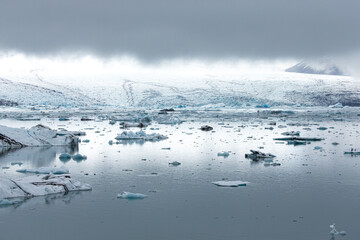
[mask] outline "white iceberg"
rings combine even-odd
[[[158,141],[163,140],[168,138],[169,137],[159,134],[155,133],[149,134],[144,133],[146,132],[139,130],[141,131],[136,132],[128,131],[124,131],[116,137],[114,138],[117,140],[136,140],[153,141]]]
[[[16,128],[12,128],[0,125],[0,147],[15,147],[38,146],[56,146],[77,145],[79,140],[72,132],[60,132],[39,124],[29,129]]]
[[[250,183],[246,181],[218,181],[214,182],[211,182],[215,185],[223,187],[232,187],[245,186]]]
[[[147,196],[147,195],[139,193],[123,192],[119,194],[118,193],[117,198],[126,199],[143,199],[149,196]]]
[[[47,175],[36,175],[30,176],[15,180],[0,178],[0,199],[23,198],[38,196],[42,196],[51,194],[71,192],[72,191],[88,191],[93,189],[89,184],[83,184],[76,180],[72,179],[70,175],[55,175],[49,174]]]
[[[329,108],[343,108],[343,105],[341,103],[337,103],[333,105],[329,105]]]

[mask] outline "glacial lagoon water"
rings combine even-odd
[[[63,147],[27,148],[0,153],[0,176],[9,178],[24,177],[17,170],[23,168],[66,166],[74,178],[93,187],[92,191],[31,198],[21,204],[0,208],[0,240],[34,239],[41,240],[76,239],[80,240],[117,239],[207,239],[305,240],[330,239],[329,224],[336,223],[337,230],[345,230],[348,235],[336,239],[357,239],[360,235],[360,157],[344,155],[344,151],[354,147],[360,149],[358,120],[344,121],[302,121],[310,126],[288,126],[286,122],[279,123],[271,131],[264,128],[270,126],[265,119],[255,119],[247,122],[212,119],[204,121],[200,119],[173,126],[154,123],[146,129],[147,133],[155,132],[167,135],[169,139],[158,142],[132,142],[109,145],[109,140],[114,140],[117,134],[123,131],[118,124],[111,125],[106,121],[94,121],[82,122],[77,118],[62,122],[55,119],[44,118],[40,121],[25,122],[7,119],[0,120],[0,124],[17,127],[28,127],[41,123],[50,127],[85,131],[86,135],[80,139],[90,139],[89,143],[80,143],[76,150]],[[282,131],[301,131],[303,137],[321,137],[325,140],[305,145],[295,146],[280,143],[272,138],[281,136]],[[265,166],[263,161],[255,162],[243,157],[251,148],[277,155],[273,162],[279,162],[280,166]],[[215,186],[211,182],[223,179],[249,181],[246,187],[228,188]],[[87,160],[60,162],[59,155],[64,152],[86,154]],[[124,191],[147,194],[148,198],[137,200],[117,199],[117,194]],[[199,127],[205,124],[214,126],[213,132],[202,132]],[[221,151],[230,151],[229,157],[216,156]],[[176,160],[182,164],[175,167],[168,164]],[[22,162],[23,166],[11,165],[12,162]],[[327,130],[318,130],[318,126],[325,126]],[[315,150],[316,145],[323,149]],[[281,124],[288,127],[279,128]]]

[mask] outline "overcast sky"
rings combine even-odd
[[[280,58],[284,57],[297,58],[318,57],[326,55],[347,54],[360,50],[360,0],[189,0],[144,0],[140,1],[132,0],[25,0],[21,1],[11,0],[0,0],[0,50],[3,52],[15,50],[27,54],[55,54],[82,51],[106,57],[112,56],[131,55],[144,60],[155,60],[187,57],[192,58],[272,58]]]

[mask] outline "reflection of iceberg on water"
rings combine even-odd
[[[10,164],[14,162],[18,162],[20,158],[23,164],[27,164],[33,168],[37,168],[45,166],[49,166],[50,164],[56,160],[57,154],[64,153],[69,154],[70,156],[78,152],[78,146],[44,146],[40,147],[34,147],[12,148],[0,148],[0,158],[2,164]],[[59,158],[60,161],[64,163],[71,159],[67,159]]]

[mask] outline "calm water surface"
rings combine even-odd
[[[117,124],[113,126],[106,122],[84,122],[74,119],[66,123],[44,118],[41,123],[54,128],[64,127],[70,130],[84,130],[88,134],[81,139],[89,139],[90,143],[81,143],[78,149],[70,149],[63,147],[37,148],[26,148],[0,154],[0,177],[15,178],[25,176],[15,170],[22,168],[36,168],[44,166],[66,166],[75,179],[93,186],[93,191],[32,198],[20,205],[0,208],[0,240],[39,239],[77,239],[201,239],[312,240],[329,239],[329,224],[336,223],[337,229],[347,231],[347,236],[338,239],[358,239],[360,235],[360,157],[345,156],[342,152],[356,146],[360,149],[358,122],[323,122],[308,126],[310,131],[303,130],[304,126],[279,129],[276,125],[274,130],[265,130],[266,122],[230,122],[220,126],[216,120],[206,123],[214,127],[214,132],[203,132],[198,129],[204,122],[188,122],[175,126],[154,124],[150,126],[160,130],[145,129],[147,133],[156,132],[167,135],[169,139],[159,142],[108,144],[121,130]],[[326,140],[302,146],[294,146],[278,143],[272,139],[280,136],[281,131],[300,130],[303,136],[322,137]],[[273,160],[282,164],[277,167],[266,167],[262,161],[256,163],[244,158],[244,154],[261,146],[265,147],[261,151],[274,153],[277,157]],[[222,179],[250,181],[249,186],[234,188],[221,188],[210,183]],[[64,152],[73,153],[77,152],[87,155],[87,160],[79,162],[72,160],[62,163],[57,157]],[[129,200],[117,199],[116,195],[123,191],[138,192],[150,196],[142,200]],[[40,122],[22,122],[11,120],[1,120],[0,125],[30,127]],[[231,151],[229,158],[218,157],[217,152]],[[174,161],[182,162],[179,167],[171,167],[168,163]],[[10,164],[18,161],[23,162],[23,167]],[[326,131],[316,130],[319,126],[329,127]],[[324,150],[314,150],[314,146],[320,146]],[[330,144],[338,141],[338,146]]]

